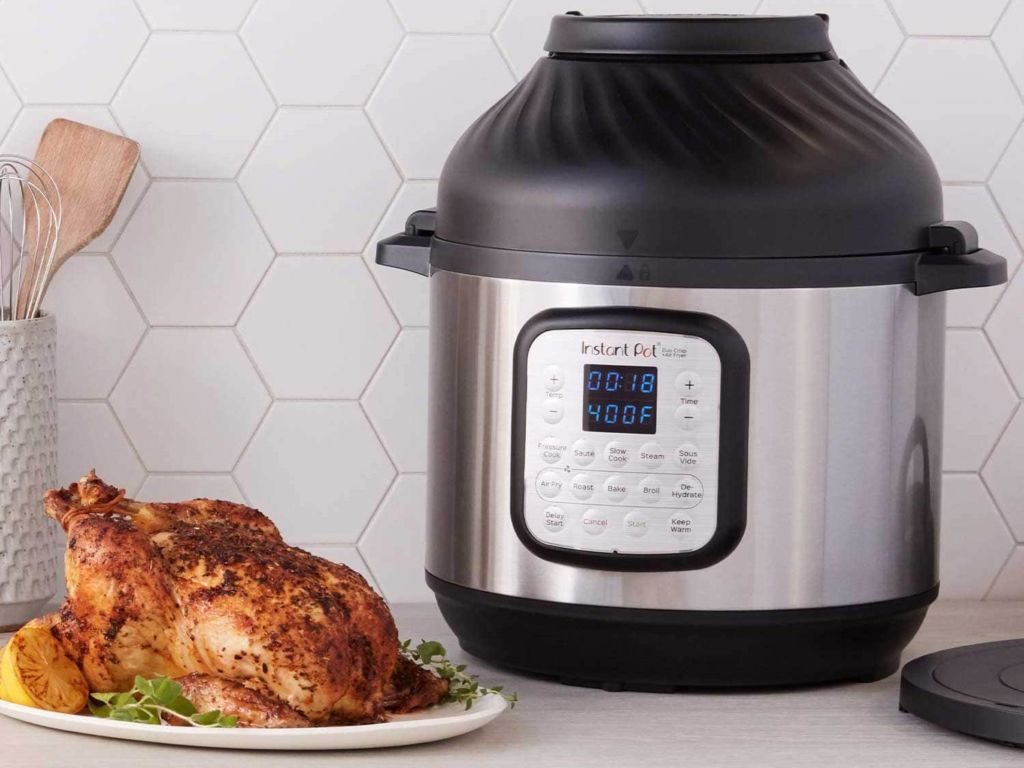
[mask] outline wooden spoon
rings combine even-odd
[[[117,210],[139,159],[140,151],[138,143],[122,136],[59,117],[49,123],[43,133],[35,155],[35,162],[51,175],[59,190],[62,203],[62,218],[55,256],[39,295],[40,299],[53,275],[68,259],[105,231]],[[36,260],[26,265],[27,279],[22,281],[18,299],[18,316],[23,318],[28,309],[37,275],[45,266],[41,249],[36,249]],[[55,197],[52,190],[47,190],[48,195]]]

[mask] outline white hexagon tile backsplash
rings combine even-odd
[[[1024,0],[405,0],[3,0],[0,12],[0,150],[30,154],[46,121],[60,114],[132,136],[143,144],[142,163],[110,230],[59,273],[46,304],[59,318],[60,480],[65,483],[92,466],[134,495],[169,500],[203,494],[249,502],[270,512],[290,540],[363,571],[392,600],[427,599],[421,575],[424,531],[426,280],[375,266],[374,241],[400,230],[409,211],[433,205],[442,161],[464,127],[524,75],[540,55],[549,17],[572,6],[586,13],[830,13],[837,49],[866,84],[908,121],[935,157],[946,186],[947,215],[977,222],[985,244],[1010,258],[1012,284],[953,298],[949,313],[942,577],[946,596],[1024,598],[1024,269]]]

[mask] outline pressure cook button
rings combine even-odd
[[[571,489],[574,496],[579,499],[584,500],[590,499],[593,495],[594,491],[594,482],[592,478],[585,474],[575,475],[570,484]]]
[[[543,417],[546,422],[553,424],[559,422],[563,416],[563,405],[561,399],[549,398],[543,402]]]
[[[580,466],[587,466],[591,464],[595,457],[595,450],[592,444],[588,441],[584,439],[580,439],[573,444],[571,452],[571,458],[574,463]]]
[[[661,484],[658,478],[654,476],[649,476],[641,480],[638,490],[640,497],[645,503],[652,504],[656,503],[662,498],[662,491]]]
[[[647,515],[642,511],[637,510],[626,515],[623,521],[624,530],[630,536],[638,538],[644,536],[648,532],[649,526],[649,520]]]
[[[564,376],[561,368],[555,365],[549,365],[544,369],[543,376],[545,389],[552,392],[560,390],[564,383]]]
[[[606,460],[610,465],[619,467],[624,466],[629,462],[629,450],[624,443],[617,441],[612,441],[606,446],[605,453]]]
[[[675,536],[681,538],[690,537],[693,533],[693,520],[689,515],[679,512],[675,512],[668,518],[667,525],[670,533]]]
[[[546,529],[554,533],[564,530],[566,523],[566,516],[564,510],[557,506],[549,506],[544,511],[544,524]]]
[[[645,444],[640,448],[639,455],[640,463],[649,468],[656,468],[662,465],[666,457],[664,450],[656,443],[651,442]]]
[[[696,373],[689,371],[684,371],[679,374],[675,381],[676,388],[679,394],[683,396],[689,396],[697,394],[701,387],[701,377]]]
[[[689,431],[695,429],[700,417],[700,411],[698,407],[693,405],[681,405],[676,409],[675,416],[677,422],[682,429]]]
[[[542,459],[545,463],[552,464],[559,462],[562,458],[567,448],[565,441],[560,438],[548,436],[538,442],[538,446],[539,452]]]
[[[700,458],[700,453],[698,448],[694,443],[689,442],[681,444],[677,449],[676,454],[677,461],[680,465],[687,468],[695,467],[699,464]]]
[[[624,500],[628,494],[628,487],[625,480],[621,477],[617,475],[612,475],[605,480],[604,487],[605,496],[609,501],[618,502]]]
[[[669,495],[674,504],[686,509],[694,508],[703,500],[704,494],[704,489],[701,481],[696,477],[692,475],[683,475],[677,479],[671,488]]]
[[[564,483],[563,476],[552,470],[545,470],[538,475],[536,487],[538,492],[542,497],[550,499],[558,496],[562,489]]]
[[[599,535],[603,533],[608,529],[609,521],[607,514],[596,509],[588,509],[581,518],[581,524],[584,531],[591,535]]]

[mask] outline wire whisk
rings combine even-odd
[[[62,204],[59,190],[51,175],[43,168],[31,160],[22,156],[0,154],[0,321],[36,318],[53,267],[61,226]]]

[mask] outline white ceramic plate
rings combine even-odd
[[[491,694],[475,702],[468,712],[463,705],[450,703],[412,714],[395,716],[389,722],[365,725],[285,729],[215,729],[148,725],[97,718],[87,715],[72,715],[50,712],[0,700],[0,714],[36,725],[64,731],[138,741],[211,748],[267,750],[334,750],[375,748],[407,745],[443,740],[481,728],[506,710],[507,704],[498,694]]]

